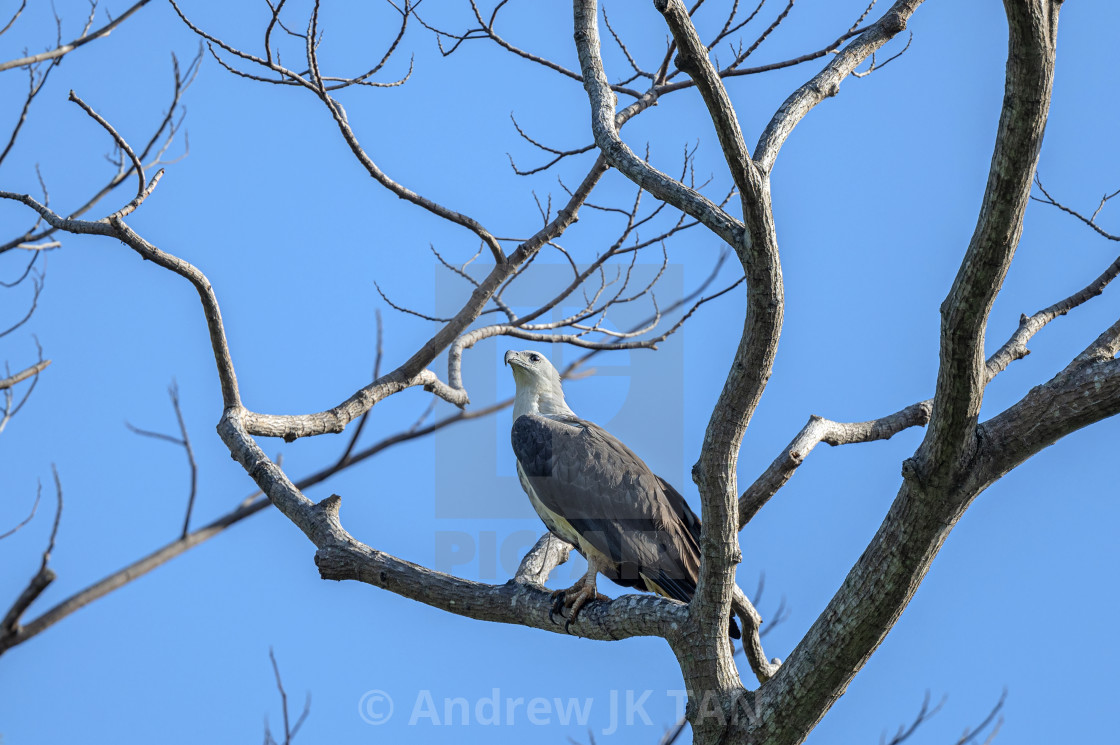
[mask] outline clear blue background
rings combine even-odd
[[[680,671],[663,641],[642,638],[607,644],[459,618],[361,584],[319,581],[308,540],[278,514],[268,510],[72,616],[0,659],[0,730],[6,744],[114,741],[231,742],[258,739],[264,717],[282,727],[267,649],[274,647],[295,712],[314,695],[303,741],[409,740],[502,743],[588,741],[654,743],[674,717]],[[904,56],[867,78],[849,80],[797,128],[777,161],[772,188],[789,305],[774,375],[742,448],[740,485],[753,481],[812,413],[846,421],[877,417],[932,395],[937,361],[938,311],[975,225],[1001,102],[1007,28],[997,1],[943,0],[921,6],[909,25],[915,39]],[[441,223],[375,185],[355,162],[323,107],[304,91],[247,82],[206,61],[186,100],[191,150],[129,222],[147,239],[203,268],[219,294],[246,405],[260,412],[299,413],[330,408],[369,380],[376,308],[385,309],[385,365],[399,364],[433,326],[389,311],[373,289],[374,279],[397,301],[430,312],[456,304],[429,253],[430,242],[461,263],[477,248],[467,231]],[[949,743],[1009,690],[1000,742],[1109,741],[1115,734],[1117,512],[1114,459],[1120,426],[1111,420],[1064,439],[987,490],[960,521],[902,619],[808,742],[869,742],[913,717],[927,689],[947,706],[916,738]],[[0,435],[0,531],[25,517],[41,479],[45,500],[34,523],[0,544],[0,598],[14,598],[37,568],[52,516],[50,464],[57,463],[67,499],[52,565],[59,576],[24,620],[175,537],[188,491],[186,463],[175,447],[128,433],[123,421],[172,433],[176,425],[164,389],[177,378],[201,469],[195,526],[232,509],[253,487],[214,434],[221,400],[196,294],[183,280],[144,262],[114,240],[65,236],[65,248],[47,255],[46,288],[32,322],[3,340],[2,355],[17,370],[34,360],[34,333],[53,361],[27,406]],[[524,166],[542,161],[511,129],[510,110],[532,136],[560,148],[588,144],[588,106],[581,85],[478,41],[442,59],[429,32],[413,25],[380,81],[402,76],[414,52],[416,72],[405,87],[341,93],[356,132],[377,164],[402,183],[480,220],[500,236],[527,235],[540,220],[529,189],[563,200],[556,174],[572,186],[592,156],[525,180],[510,172],[506,152]],[[506,412],[391,449],[308,493],[343,495],[343,522],[357,538],[395,555],[433,566],[449,538],[468,536],[456,573],[501,583],[512,570],[494,552],[540,527],[512,478]],[[817,451],[743,533],[739,583],[750,592],[765,572],[764,616],[785,597],[791,616],[766,638],[769,653],[784,658],[820,612],[878,526],[900,482],[899,467],[923,436],[915,429],[886,442]],[[0,169],[0,188],[37,193],[37,162],[60,212],[80,203],[108,177],[108,137],[65,97],[71,87],[135,143],[144,141],[168,104],[171,50],[189,60],[198,42],[164,3],[152,3],[113,34],[66,57],[35,104],[17,150]],[[698,505],[688,473],[737,339],[744,302],[736,293],[706,306],[665,349],[599,357],[602,374],[567,384],[572,408],[616,432]],[[1081,0],[1063,8],[1053,105],[1039,170],[1053,194],[1088,211],[1118,180],[1115,3]],[[1019,319],[1087,285],[1114,257],[1115,247],[1051,208],[1031,205],[1020,249],[990,320],[988,350],[1004,342]],[[665,170],[678,170],[682,149],[699,144],[696,175],[721,197],[728,183],[713,132],[694,90],[671,95],[625,128],[624,138]],[[984,416],[998,412],[1057,371],[1118,315],[1116,288],[1053,324],[986,392]],[[488,699],[496,688],[501,698],[593,699],[587,724],[534,726],[522,707],[499,726],[448,727],[407,721],[422,691],[429,690],[442,719],[444,698]],[[386,8],[325,8],[324,70],[351,75],[373,65],[397,30]],[[847,28],[862,2],[803,2],[751,59],[756,65],[816,50]],[[498,25],[512,41],[576,68],[568,6],[521,2]],[[787,94],[825,63],[728,82],[749,144]],[[268,12],[264,3],[185,4],[200,25],[256,53]],[[498,364],[502,350],[526,345],[499,338],[467,353],[465,369],[474,407],[511,394],[512,382]],[[666,30],[650,3],[617,3],[610,18],[649,68],[660,62]],[[703,280],[719,252],[718,240],[694,229],[669,244],[672,286],[687,290]],[[3,59],[52,46],[54,30],[47,3],[34,2],[0,44]],[[345,439],[328,436],[291,444],[264,442],[296,478],[336,458]],[[415,389],[378,405],[363,443],[408,428],[428,403]],[[587,211],[562,242],[585,262],[614,239],[619,220]],[[649,719],[609,734],[611,697],[647,692]],[[395,715],[379,728],[363,722],[358,702],[375,688],[395,699]],[[26,80],[14,70],[0,76],[1,123],[14,122]],[[459,30],[471,22],[462,3],[421,6],[425,19]],[[0,295],[0,327],[23,316],[31,293],[26,285]],[[633,189],[612,172],[594,201],[627,204]],[[25,228],[30,211],[0,204],[4,240]],[[77,32],[86,5],[58,1],[67,37]],[[604,43],[611,79],[629,74],[624,58]],[[496,483],[498,513],[468,517]],[[24,255],[0,257],[0,279],[12,280]],[[128,200],[131,182],[94,211],[104,215]],[[745,34],[748,44],[778,10],[769,8]],[[699,22],[719,27],[717,8],[705,8]]]

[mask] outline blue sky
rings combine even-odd
[[[260,738],[263,717],[280,728],[280,709],[267,654],[274,647],[294,709],[314,697],[301,740],[547,742],[654,743],[675,718],[680,672],[666,644],[653,638],[606,644],[455,617],[364,585],[319,581],[310,542],[281,516],[268,510],[57,624],[0,660],[0,732],[10,745],[111,737],[118,741],[219,742]],[[875,418],[932,395],[937,363],[938,311],[975,225],[1000,107],[1007,32],[999,3],[941,0],[918,9],[908,52],[868,78],[851,80],[799,125],[779,157],[772,184],[788,306],[775,372],[743,446],[739,482],[749,484],[813,413],[845,421]],[[331,407],[368,381],[374,353],[374,310],[384,310],[386,365],[401,362],[433,326],[388,310],[373,288],[375,279],[396,302],[438,313],[465,297],[468,288],[438,271],[428,243],[461,262],[475,252],[474,239],[390,195],[363,174],[322,108],[306,93],[236,79],[207,58],[186,102],[190,149],[129,223],[146,238],[204,269],[218,292],[246,405],[264,413],[303,413]],[[7,605],[35,571],[51,527],[50,465],[57,464],[67,498],[52,564],[59,576],[28,617],[172,539],[180,528],[188,485],[182,451],[129,433],[123,423],[169,432],[176,426],[165,388],[177,379],[201,472],[195,525],[224,513],[254,490],[214,433],[221,399],[196,294],[186,284],[107,239],[70,237],[46,258],[46,285],[33,320],[3,340],[1,354],[15,370],[35,358],[34,333],[52,362],[27,406],[0,435],[0,532],[25,517],[41,479],[45,501],[31,525],[0,543],[0,604]],[[869,742],[913,717],[926,690],[947,704],[914,741],[951,742],[1009,690],[999,742],[1101,741],[1111,735],[1119,648],[1114,641],[1117,500],[1110,467],[1120,426],[1111,420],[1064,439],[988,489],[961,519],[902,619],[808,742]],[[347,91],[340,97],[369,154],[394,178],[510,236],[531,232],[539,220],[530,190],[560,200],[590,156],[526,180],[511,173],[506,154],[527,165],[541,160],[512,130],[510,111],[532,136],[564,149],[588,144],[588,106],[581,86],[477,41],[444,60],[429,32],[413,27],[380,80],[399,78],[415,54],[414,78],[401,88]],[[543,530],[512,476],[506,412],[394,448],[308,492],[343,495],[343,524],[371,547],[464,576],[502,582],[526,536]],[[879,525],[922,433],[914,429],[883,443],[819,449],[743,532],[739,583],[750,592],[765,572],[764,618],[785,598],[790,617],[766,638],[768,653],[784,658],[815,619]],[[108,177],[109,139],[65,97],[71,88],[134,141],[144,140],[169,99],[170,51],[187,61],[198,44],[164,3],[151,3],[108,38],[66,57],[32,111],[16,152],[0,168],[0,189],[37,192],[36,162],[60,211],[79,202]],[[610,354],[597,359],[599,374],[567,384],[571,407],[617,434],[699,507],[688,473],[741,328],[742,298],[732,293],[705,307],[662,350]],[[1116,5],[1096,0],[1063,8],[1053,105],[1039,170],[1049,190],[1072,205],[1090,209],[1117,185]],[[1114,246],[1050,207],[1031,205],[1018,254],[990,319],[988,350],[1005,341],[1020,318],[1083,287],[1114,259]],[[1118,315],[1117,288],[1052,324],[986,392],[984,416],[995,414],[1056,372]],[[686,90],[626,126],[624,138],[665,170],[679,169],[681,151],[698,145],[696,175],[721,197],[729,182],[698,96]],[[393,36],[392,17],[377,9],[325,10],[324,68],[364,71]],[[755,55],[758,64],[795,56],[832,41],[862,9],[862,2],[803,2]],[[512,40],[575,67],[567,7],[520,2],[501,26]],[[788,93],[819,69],[821,61],[729,84],[749,144]],[[671,242],[663,301],[702,282],[719,254],[719,240],[694,230]],[[527,344],[497,338],[468,351],[464,371],[475,407],[512,393],[500,353]],[[263,3],[219,8],[189,1],[183,6],[199,24],[240,46],[257,45],[268,11]],[[610,18],[643,60],[659,60],[666,31],[651,4],[619,5]],[[46,47],[54,39],[48,4],[35,1],[0,44],[3,60]],[[330,436],[264,446],[296,477],[337,458],[344,438]],[[406,429],[428,404],[416,389],[379,404],[362,442]],[[563,243],[585,261],[614,239],[618,218],[586,212]],[[1,125],[14,120],[25,80],[17,71],[0,74]],[[23,315],[30,296],[26,287],[0,294],[0,327]],[[633,199],[629,184],[612,172],[594,201],[615,204]],[[553,252],[516,302],[528,304],[555,279]],[[445,700],[468,701],[470,727],[444,727]],[[0,224],[13,234],[28,222],[28,210],[0,204]],[[82,3],[56,2],[71,34],[87,11]],[[469,22],[458,2],[437,10],[452,29]],[[363,720],[384,712],[373,690],[393,699],[393,717],[377,726]],[[0,279],[10,281],[23,257],[0,256]],[[625,76],[625,60],[608,48],[608,75]],[[625,723],[627,695],[649,715]],[[103,203],[102,214],[128,201],[127,187]],[[619,328],[649,311],[648,306],[619,313]],[[612,696],[624,721],[612,730]],[[574,351],[540,347],[558,360]]]

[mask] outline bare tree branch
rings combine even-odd
[[[899,745],[913,735],[915,731],[941,711],[947,699],[944,695],[938,703],[931,708],[931,693],[927,690],[924,695],[922,703],[917,714],[908,726],[900,725],[895,735],[888,741],[884,735],[881,741],[884,745]]]
[[[1041,179],[1036,172],[1035,177],[1035,184],[1045,198],[1031,197],[1032,200],[1055,207],[1064,212],[1076,218],[1091,228],[1101,236],[1113,241],[1120,241],[1120,236],[1107,232],[1097,224],[1096,218],[1108,202],[1120,194],[1120,190],[1103,196],[1092,215],[1087,217],[1081,213],[1055,200],[1043,186]]]
[[[307,694],[302,712],[293,725],[290,721],[287,694],[283,686],[280,671],[272,647],[269,647],[269,656],[281,702],[284,737],[282,743],[278,743],[271,735],[267,719],[265,723],[265,742],[277,745],[289,745],[292,741],[306,720],[310,712],[311,694]]]
[[[1006,701],[1008,693],[1006,687],[997,702],[986,717],[975,727],[971,729],[966,728],[964,733],[953,745],[967,745],[975,740],[987,728],[992,727],[988,736],[981,745],[990,745],[1002,726],[1003,718],[1000,713]]]
[[[656,0],[655,5],[664,17],[680,50],[677,59],[677,66],[692,78],[701,93],[711,119],[715,126],[721,148],[735,184],[744,200],[757,201],[763,187],[758,173],[747,150],[736,114],[717,70],[708,57],[708,48],[701,40],[681,0]]]
[[[882,418],[856,423],[841,423],[812,414],[807,423],[764,472],[743,492],[739,502],[739,517],[740,529],[745,526],[777,491],[789,481],[793,474],[816,445],[824,441],[831,446],[888,439],[899,432],[914,426],[923,426],[928,422],[933,403],[927,400],[910,406]]]
[[[293,504],[284,497],[278,500],[281,510],[291,510],[290,518],[323,543],[315,555],[322,578],[357,580],[465,617],[528,626],[558,633],[568,633],[563,625],[556,624],[549,616],[552,604],[551,594],[530,583],[520,582],[492,585],[457,578],[404,561],[362,545],[347,534],[337,522],[338,496],[333,496],[316,505],[310,502]],[[581,614],[580,623],[570,628],[581,637],[603,640],[650,635],[671,638],[687,613],[685,605],[664,598],[647,596],[628,596],[615,601],[590,604]],[[226,420],[223,435],[237,445],[240,439],[230,430],[237,425]]]
[[[737,55],[729,67],[733,69],[747,59],[783,22],[787,18],[789,13],[792,9],[795,0],[788,0],[787,4],[775,19],[746,50]],[[682,68],[683,71],[688,72]]]
[[[138,179],[138,185],[136,199],[139,200],[143,198],[148,187],[143,164],[124,138],[103,118],[71,90],[69,96],[69,100],[75,103],[108,132],[113,138],[116,144],[131,162]]]
[[[172,53],[173,73],[173,96],[167,111],[144,148],[139,151],[138,156],[142,161],[147,161],[145,169],[173,162],[163,160],[163,156],[172,143],[182,124],[182,98],[197,74],[201,57],[201,49],[185,70],[181,70],[177,58]],[[77,218],[87,212],[132,175],[134,168],[130,162],[127,167],[122,159],[115,175],[80,207],[69,213],[69,218]],[[53,226],[37,232],[38,223],[23,234],[0,245],[0,254],[10,250],[22,248],[36,241],[40,241],[54,234],[59,229]],[[44,196],[43,207],[50,207]],[[56,241],[46,245],[61,245]],[[184,151],[190,151],[188,145]],[[139,200],[133,200],[138,206]],[[136,207],[130,203],[132,209]]]
[[[37,363],[15,374],[0,380],[0,390],[7,389],[34,376],[36,376],[43,370],[51,364],[51,360],[42,360]]]
[[[257,415],[247,411],[246,423],[250,433],[263,436],[280,436],[290,441],[302,436],[342,431],[348,423],[387,396],[413,386],[420,385],[451,403],[462,406],[469,401],[465,393],[443,383],[426,367],[441,351],[449,346],[478,316],[504,281],[514,274],[518,266],[534,256],[546,242],[559,235],[575,221],[579,208],[607,169],[606,161],[600,157],[566,204],[548,224],[521,244],[506,263],[497,264],[479,284],[456,316],[430,339],[405,363],[357,392],[348,400],[330,410],[316,414],[300,416]]]
[[[38,485],[35,498],[28,516],[15,526],[4,533],[0,534],[0,541],[13,535],[28,524],[34,517],[41,499],[42,487],[41,481]]]
[[[585,85],[591,104],[591,124],[596,144],[610,164],[651,194],[697,219],[731,245],[738,245],[743,231],[742,223],[700,194],[654,168],[635,154],[620,138],[614,112],[615,97],[611,91],[600,55],[600,44],[596,19],[597,7],[594,1],[582,2],[574,2],[575,24],[575,38]],[[655,102],[658,94],[650,91],[638,100]]]
[[[149,0],[140,0],[104,26],[92,32],[88,32],[88,26],[79,37],[66,44],[61,44],[53,50],[0,63],[0,72],[59,58],[95,40],[107,37],[111,32],[126,20],[134,13],[149,2]],[[7,30],[15,20],[15,16],[10,23],[0,33]]]
[[[840,83],[871,55],[904,29],[909,19],[923,0],[898,0],[878,22],[866,28],[820,72],[786,99],[764,130],[754,151],[754,157],[761,170],[768,173],[772,168],[780,149],[794,128],[814,107],[825,99],[838,94]]]
[[[10,376],[1,382],[15,381],[6,385],[0,385],[0,393],[3,399],[3,403],[0,407],[0,432],[3,432],[11,418],[17,414],[28,401],[35,389],[39,379],[39,374],[51,361],[43,359],[42,348],[37,338],[33,337],[37,348],[38,356],[38,362],[30,368]],[[31,382],[17,404],[11,391],[12,386],[30,377]],[[37,285],[36,293],[41,289],[41,285]],[[25,320],[30,317],[30,313]]]
[[[551,60],[515,46],[497,33],[494,27],[497,14],[506,3],[506,0],[498,3],[488,20],[484,20],[475,0],[471,0],[471,6],[475,16],[480,25],[461,34],[448,33],[422,21],[419,22],[437,35],[437,41],[444,56],[448,56],[456,51],[464,42],[481,39],[490,39],[507,51],[517,56],[554,71],[565,77],[582,82],[581,75]],[[610,88],[616,92],[640,98],[641,94],[622,85],[615,85]],[[445,38],[454,42],[450,49],[444,49],[441,42]]]
[[[29,83],[28,90],[15,125],[13,127],[7,143],[0,153],[0,164],[2,164],[14,146],[25,122],[32,103],[40,92],[47,81],[51,72],[58,64],[57,60],[47,66],[46,70],[40,74],[37,73],[38,65],[32,65],[27,68]]]
[[[851,74],[855,77],[860,78],[866,77],[900,57],[908,51],[913,40],[913,33],[911,32],[906,43],[902,49],[881,62],[877,62],[876,53],[872,53],[869,66],[867,69],[861,72],[853,70]]]
[[[38,307],[38,302],[46,281],[41,273],[36,273],[33,277],[33,288],[32,297],[28,311],[21,319],[11,326],[1,331],[0,332],[0,338],[4,337],[20,328],[28,322],[34,314]]]
[[[1011,362],[1024,357],[1031,352],[1026,346],[1027,342],[1049,322],[1101,294],[1106,286],[1120,274],[1120,257],[1118,257],[1105,271],[1086,287],[1058,302],[1029,316],[1021,316],[1018,328],[1007,342],[987,360],[985,370],[986,378],[985,383],[990,382],[992,378],[1007,367]]]
[[[138,428],[127,422],[126,426],[133,432],[142,436],[161,440],[183,447],[187,459],[190,472],[190,482],[186,512],[180,537],[185,540],[189,533],[189,526],[197,492],[198,478],[198,467],[180,404],[178,386],[174,379],[168,389],[180,432],[179,437],[164,434]]]
[[[1120,320],[1101,336],[1113,346],[1099,355],[1082,353],[1054,378],[1031,391],[1018,402],[980,425],[979,433],[983,447],[976,456],[976,464],[968,475],[968,487],[982,489],[1030,457],[1068,434],[1120,412],[1120,360],[1115,359],[1116,349],[1120,348]],[[1086,352],[1094,351],[1097,341]]]
[[[567,561],[573,546],[557,538],[550,532],[546,532],[522,559],[514,577],[515,582],[530,584],[543,587],[552,571]]]
[[[63,504],[63,493],[57,470],[52,463],[52,469],[56,490],[57,506],[55,516],[47,546],[42,555],[39,569],[29,582],[23,592],[18,596],[0,622],[0,649],[7,648],[9,639],[18,636],[21,632],[20,619],[30,605],[41,595],[57,576],[49,566],[50,557],[55,545],[60,522]]]
[[[12,16],[2,29],[0,27],[0,35],[6,33],[14,24],[18,19],[26,7],[27,0],[21,0],[18,8],[14,11]]]
[[[515,163],[512,156],[507,153],[512,168],[517,175],[526,176],[545,171],[566,158],[588,152],[595,148],[594,144],[574,149],[562,150],[546,146],[526,134],[511,112],[510,117],[515,129],[520,137],[538,149],[556,156],[542,166],[527,170],[520,170]]]
[[[212,45],[216,45],[239,58],[258,65],[278,74],[282,81],[289,80],[311,90],[325,105],[354,156],[373,179],[397,196],[411,202],[435,215],[472,231],[488,246],[498,264],[507,262],[505,254],[495,237],[481,223],[470,217],[450,209],[407,188],[385,174],[365,151],[351,127],[340,103],[333,99],[328,92],[334,89],[324,84],[325,79],[320,73],[314,40],[319,4],[315,2],[311,15],[306,47],[308,74],[306,78],[280,65],[271,55],[271,51],[263,58],[243,52],[205,32],[190,21],[175,2],[170,0],[174,10],[191,30]],[[378,71],[396,48],[404,32],[404,28],[412,8],[406,1],[402,13],[402,27],[379,64],[360,77],[344,79],[347,83],[358,82]]]

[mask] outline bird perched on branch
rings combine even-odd
[[[699,574],[701,522],[680,494],[625,445],[596,424],[579,418],[566,404],[558,371],[545,357],[535,351],[507,351],[503,361],[511,366],[516,386],[511,437],[520,481],[535,509],[551,533],[574,546],[587,559],[588,571],[573,587],[553,592],[554,603],[550,616],[570,608],[566,629],[590,599],[610,600],[597,592],[596,579],[600,573],[621,586],[644,590],[688,603],[695,593]],[[739,629],[732,617],[729,636],[740,639]]]

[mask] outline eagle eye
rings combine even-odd
[[[539,355],[534,353],[530,355],[530,358],[531,362],[535,363],[540,361],[540,357]]]

